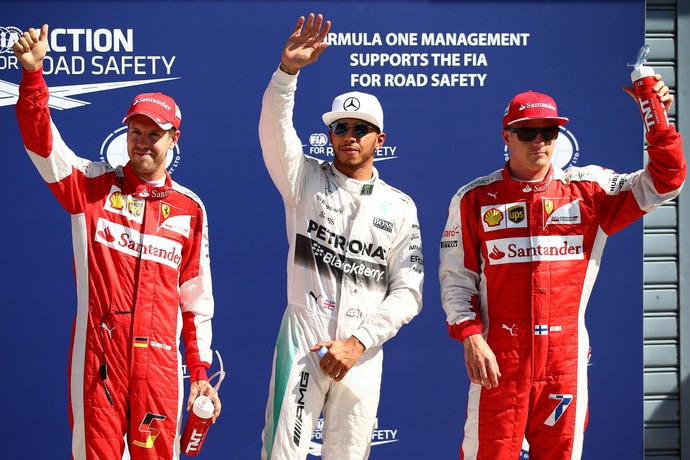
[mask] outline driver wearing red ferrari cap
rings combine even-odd
[[[72,221],[75,271],[78,297],[69,368],[70,420],[72,427],[72,459],[122,459],[126,436],[131,459],[179,459],[179,429],[183,410],[182,361],[179,349],[181,333],[191,385],[187,409],[199,394],[210,394],[215,405],[214,422],[222,409],[216,390],[209,384],[206,371],[211,364],[211,320],[214,308],[211,284],[206,211],[198,196],[173,181],[165,168],[167,152],[175,146],[180,136],[181,112],[171,97],[157,92],[136,96],[123,122],[127,124],[128,164],[116,167],[79,158],[67,147],[50,119],[48,88],[41,72],[47,49],[48,25],[44,25],[39,33],[31,28],[14,44],[14,52],[23,68],[16,113],[27,153],[61,205],[70,213]]]
[[[680,136],[672,126],[659,134],[647,134],[649,162],[644,169],[625,175],[598,166],[572,167],[564,171],[551,162],[560,128],[570,120],[558,114],[556,103],[549,95],[528,91],[517,95],[507,106],[503,118],[503,139],[509,151],[509,159],[503,168],[461,187],[450,203],[448,220],[440,244],[440,281],[449,334],[463,343],[466,369],[471,382],[460,459],[518,459],[525,435],[529,443],[531,460],[580,459],[588,413],[587,364],[590,351],[584,312],[593,286],[607,237],[678,195],[687,173]],[[654,90],[667,111],[673,99],[659,75]]]

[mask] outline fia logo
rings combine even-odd
[[[0,54],[5,53],[13,53],[12,48],[14,44],[19,38],[23,33],[23,31],[16,27],[12,26],[0,26]]]

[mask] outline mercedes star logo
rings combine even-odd
[[[350,97],[345,100],[345,101],[343,105],[343,109],[346,111],[355,111],[359,110],[360,106],[360,101],[355,97]]]

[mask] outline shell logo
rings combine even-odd
[[[503,219],[503,214],[499,209],[493,208],[484,213],[483,220],[489,227],[494,227],[500,224]]]
[[[110,197],[110,201],[111,205],[114,209],[122,210],[124,206],[124,200],[121,192],[117,192],[113,193]]]

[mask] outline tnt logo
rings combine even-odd
[[[184,451],[187,454],[191,452],[196,452],[200,449],[201,445],[205,432],[200,432],[194,429],[192,433]]]
[[[653,103],[648,99],[639,99],[640,110],[641,110],[645,124],[645,128],[648,133],[650,130],[651,126],[655,124],[654,118],[652,110]]]
[[[644,122],[645,131],[647,132],[661,130],[667,128],[669,125],[667,114],[664,107],[660,105],[660,102],[654,98],[649,98],[644,94],[645,97],[638,96],[638,101],[640,109]]]

